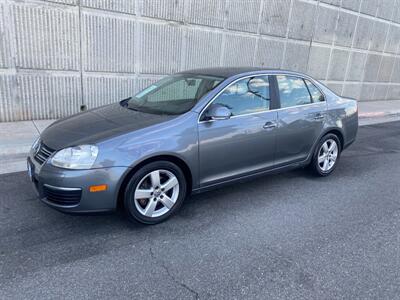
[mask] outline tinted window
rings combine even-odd
[[[279,75],[277,78],[279,88],[280,100],[282,108],[294,106],[307,104],[311,103],[311,98],[308,90],[303,80],[303,79],[295,77]]]
[[[270,106],[270,102],[269,83],[268,76],[260,76],[258,77],[251,77],[243,79],[229,86],[215,99],[213,103],[223,105],[230,109],[233,116],[269,110]]]
[[[305,80],[306,83],[312,98],[313,102],[320,102],[324,101],[324,97],[323,95],[316,86],[309,81],[307,80]]]
[[[159,114],[181,114],[191,109],[201,97],[217,86],[224,78],[200,75],[182,74],[168,76],[167,77],[149,86],[129,99],[124,105],[128,108],[148,113]]]

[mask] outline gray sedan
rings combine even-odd
[[[358,127],[357,101],[337,95],[319,82],[304,74],[288,71],[251,68],[213,68],[187,71],[168,76],[129,98],[57,121],[44,131],[33,145],[28,158],[28,171],[41,200],[48,205],[63,212],[78,213],[110,211],[122,206],[131,219],[148,224],[153,224],[163,221],[176,212],[190,193],[197,193],[219,186],[273,172],[306,166],[318,176],[326,176],[332,173],[337,165],[341,152],[355,140]]]

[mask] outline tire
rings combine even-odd
[[[139,169],[131,178],[126,187],[124,197],[124,203],[125,211],[130,220],[139,222],[145,224],[156,224],[164,221],[178,211],[186,197],[187,183],[184,174],[180,168],[172,162],[166,161],[157,161],[148,164]]]
[[[341,152],[341,144],[339,138],[334,134],[327,134],[321,138],[316,147],[310,164],[310,168],[316,176],[322,176],[322,177],[330,175],[335,169],[339,161],[340,156]],[[331,145],[337,145],[332,147],[330,149]],[[336,146],[336,151],[334,150]]]

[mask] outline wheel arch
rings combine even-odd
[[[181,169],[184,174],[185,178],[187,181],[187,194],[191,194],[193,183],[193,176],[191,171],[187,163],[181,158],[174,155],[167,154],[163,155],[157,155],[146,158],[130,168],[124,175],[118,190],[117,206],[120,207],[123,205],[123,198],[125,189],[129,181],[135,172],[136,172],[142,167],[152,162],[159,161],[168,161],[173,163],[177,165]]]
[[[342,131],[340,129],[336,128],[332,128],[330,129],[329,129],[325,132],[324,133],[320,138],[320,139],[328,134],[333,134],[337,136],[340,142],[340,150],[341,152],[344,148],[344,135]]]

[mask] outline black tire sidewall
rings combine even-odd
[[[339,139],[335,134],[331,133],[322,137],[316,147],[314,153],[312,163],[312,168],[315,173],[320,176],[327,176],[331,174],[335,169],[337,166],[340,159],[341,153],[341,143]],[[326,140],[328,140],[329,139],[333,139],[337,143],[338,149],[338,155],[334,165],[330,170],[325,172],[321,170],[321,169],[318,163],[318,157],[319,151],[321,147]]]
[[[156,224],[164,221],[174,214],[177,210],[178,211],[184,200],[186,196],[187,186],[186,180],[184,174],[180,168],[172,162],[166,161],[155,161],[157,162],[152,162],[142,167],[136,172],[134,174],[127,185],[124,196],[124,203],[125,211],[130,219],[144,224]],[[134,193],[138,184],[144,176],[153,171],[160,169],[166,170],[171,172],[177,177],[179,184],[179,193],[178,198],[175,204],[172,209],[165,214],[159,217],[154,218],[143,216],[137,209],[134,202]]]

